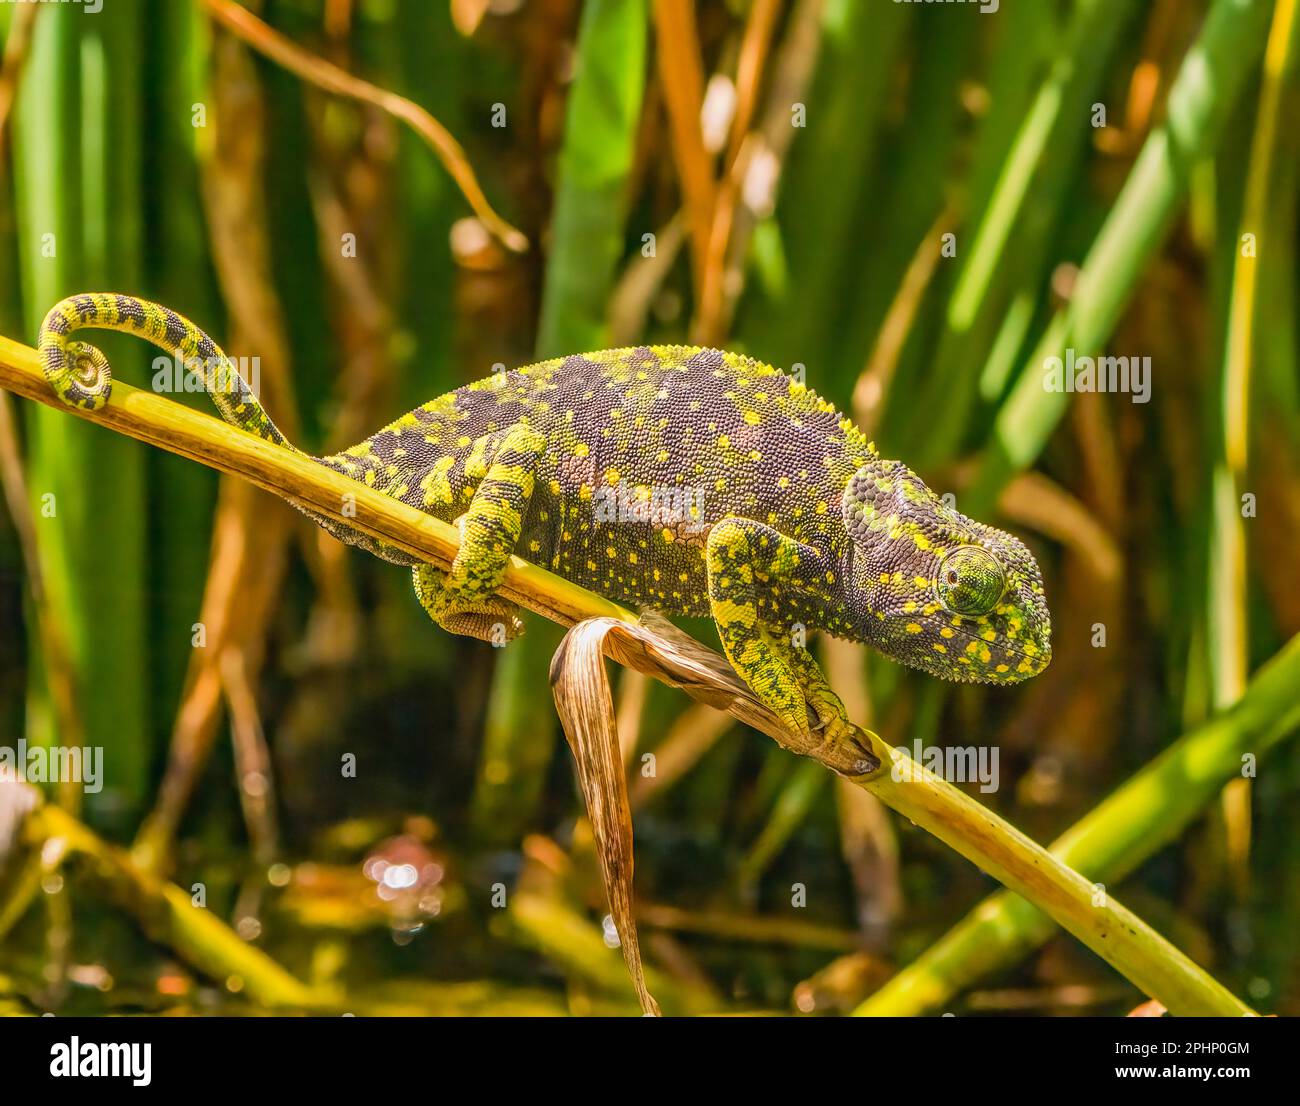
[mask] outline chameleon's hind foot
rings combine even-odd
[[[502,647],[521,635],[524,629],[518,606],[498,596],[472,600],[459,597],[447,587],[447,575],[430,565],[421,563],[413,567],[413,580],[418,601],[437,625],[451,633],[477,638]]]
[[[802,630],[796,639],[793,625],[783,628],[775,624],[769,611],[763,609],[764,587],[776,586],[814,592],[824,571],[817,551],[751,519],[733,518],[716,523],[710,531],[706,553],[710,607],[725,652],[734,669],[749,685],[759,699],[795,732],[809,737],[814,729],[839,733],[848,726],[845,710],[803,644]]]
[[[460,610],[446,614],[439,624],[450,633],[477,638],[497,646],[504,646],[523,634],[524,625],[518,614],[518,607],[503,600],[482,604],[483,610]]]
[[[414,575],[416,591],[424,608],[439,625],[451,632],[505,645],[524,631],[517,606],[497,596],[512,552],[518,541],[534,485],[534,468],[546,445],[545,437],[525,423],[518,423],[501,435],[481,438],[483,453],[473,465],[466,463],[467,474],[482,478],[465,513],[458,521],[462,542],[448,573],[440,572],[426,564],[416,565]]]

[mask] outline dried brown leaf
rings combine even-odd
[[[646,987],[632,905],[633,847],[632,821],[610,684],[604,662],[605,655],[680,688],[689,688],[692,696],[758,725],[766,711],[721,657],[651,611],[638,623],[605,617],[588,619],[575,625],[565,637],[552,660],[550,678],[557,709],[574,758],[593,831],[611,914],[618,932],[624,958],[645,1012],[658,1014],[658,1007]],[[821,746],[811,734],[806,741],[784,734],[780,742],[794,752],[806,754],[816,749],[819,760],[845,775],[859,776],[876,769],[880,762],[863,748]]]
[[[633,853],[632,823],[609,680],[602,653],[605,638],[619,622],[594,618],[578,624],[566,635],[551,664],[551,682],[557,709],[574,758],[595,841],[607,895],[625,961],[644,1013],[659,1016],[660,1008],[647,989],[632,905]]]

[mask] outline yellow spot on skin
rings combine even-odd
[[[918,609],[918,604],[913,600],[909,600],[905,602],[903,609],[905,613],[911,613]]]
[[[942,644],[936,643],[932,646],[936,652],[943,653],[947,653],[946,647]]]
[[[621,477],[620,471],[612,467],[606,470],[604,475],[607,483],[611,486],[617,485]]]
[[[919,588],[925,588],[929,587],[930,581],[926,578],[918,575],[914,577],[914,584]]]
[[[954,635],[954,631],[949,627],[943,627],[940,631],[940,635],[945,638],[952,638]]]
[[[1003,662],[996,667],[996,672],[1001,673],[1005,673],[1009,671],[1009,666]]]
[[[638,564],[638,555],[634,552],[629,552],[628,557],[631,564]]]
[[[585,457],[589,455],[589,448],[586,443],[578,443],[574,449],[574,455],[578,457]]]
[[[788,477],[783,476],[778,479],[778,486],[783,489],[789,486],[790,482]]]
[[[883,584],[888,584],[890,581],[890,574],[887,572],[881,572],[879,578],[879,582]]]
[[[921,626],[916,623],[910,623],[906,625],[906,631],[913,634],[921,632]]]
[[[716,442],[718,449],[724,449],[730,447],[730,441],[728,436],[724,434],[718,437]]]
[[[665,542],[672,543],[675,539],[675,534],[669,528],[665,528],[660,532]]]
[[[992,641],[996,640],[996,632],[992,629],[988,629],[981,635],[985,641]]]

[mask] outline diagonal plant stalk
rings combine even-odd
[[[46,853],[55,842],[59,853],[74,853],[88,859],[113,900],[135,916],[149,937],[174,950],[186,962],[216,980],[227,982],[236,977],[244,994],[264,1006],[325,1011],[338,1008],[342,996],[331,991],[304,984],[264,952],[245,941],[210,910],[193,904],[190,893],[136,865],[125,850],[105,842],[66,810],[42,800],[36,788],[11,782],[0,785],[6,791],[23,788],[23,795],[0,794],[0,804],[23,802],[20,836],[33,855]],[[27,900],[20,891],[0,911],[0,937],[16,921]]]
[[[606,636],[606,651],[617,661],[687,692],[691,697],[727,711],[797,754],[811,756],[865,789],[1038,906],[1142,990],[1177,1014],[1240,1016],[1253,1011],[1134,914],[1109,896],[1096,901],[1092,883],[973,799],[863,730],[856,733],[858,744],[829,745],[785,729],[714,652],[697,645],[690,654],[679,647],[652,651],[656,638],[629,611],[543,569],[513,557],[501,591],[504,597],[565,625],[601,617],[617,624]],[[117,382],[108,404],[98,413],[64,407],[45,382],[35,350],[0,337],[0,387],[224,471],[234,473],[285,498],[347,523],[443,568],[448,567],[459,542],[455,528],[317,464],[165,398]],[[865,748],[883,763],[896,758],[901,772],[879,772]]]
[[[1226,781],[1242,777],[1246,757],[1252,764],[1300,727],[1300,703],[1293,691],[1300,682],[1300,637],[1295,637],[1261,669],[1237,704],[1177,741],[1055,841],[1051,850],[1061,861],[1107,884],[1118,882],[1173,839],[1215,798]],[[857,1015],[892,1016],[919,1015],[942,1007],[956,994],[992,972],[1006,969],[1047,941],[1056,932],[1051,919],[1021,897],[1002,891],[984,900],[944,936],[859,1006]]]

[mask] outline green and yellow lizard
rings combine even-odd
[[[337,538],[412,569],[418,599],[435,623],[452,632],[504,643],[522,632],[517,607],[496,595],[512,552],[611,599],[669,614],[712,617],[729,661],[755,694],[795,731],[837,741],[851,732],[844,709],[805,645],[814,630],[869,644],[898,661],[947,680],[1014,683],[1039,673],[1050,660],[1050,623],[1039,566],[1019,539],[957,513],[900,462],[884,460],[852,422],[793,378],[747,357],[703,348],[656,345],[553,359],[472,383],[424,404],[355,446],[315,461],[459,527],[462,545],[447,573],[330,518],[311,516]],[[293,451],[223,351],[202,331],[170,309],[123,294],[81,294],[62,301],[49,312],[38,339],[45,375],[65,403],[96,409],[107,401],[112,378],[103,353],[69,335],[87,326],[138,334],[197,368],[225,421]]]

